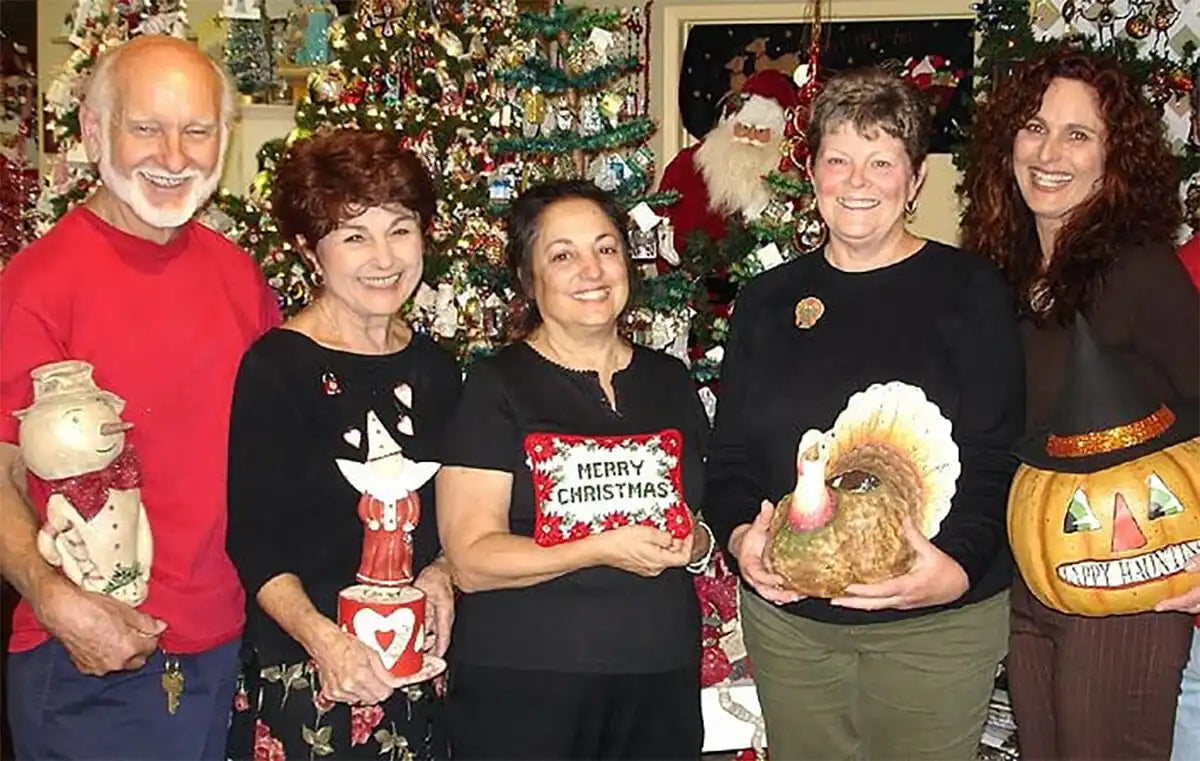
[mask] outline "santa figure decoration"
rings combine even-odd
[[[413,462],[404,456],[399,445],[390,435],[374,411],[368,411],[367,419],[368,458],[366,462],[339,459],[335,462],[343,475],[362,495],[358,507],[358,513],[365,526],[363,554],[357,578],[360,583],[384,586],[396,586],[412,583],[412,536],[421,515],[418,489],[434,475],[441,465],[433,462]]]
[[[684,251],[686,239],[698,230],[715,241],[725,236],[727,218],[738,212],[748,219],[756,219],[772,200],[773,194],[764,181],[765,176],[778,168],[784,147],[787,111],[796,105],[798,90],[791,78],[780,71],[767,69],[755,73],[746,80],[741,90],[727,101],[723,117],[701,142],[682,150],[664,170],[660,190],[679,192],[680,199],[665,210],[675,228],[675,250]]]
[[[357,512],[364,525],[364,541],[361,562],[356,577],[360,583],[339,592],[338,624],[377,652],[392,674],[414,684],[433,677],[445,667],[444,661],[424,653],[425,594],[414,586],[412,534],[420,520],[419,488],[431,479],[441,465],[434,462],[417,462],[407,459],[374,410],[366,415],[367,461],[335,460],[340,472],[361,494]],[[398,400],[411,406],[411,388],[401,383],[395,392]],[[412,436],[412,419],[404,414],[397,428],[401,433]]]
[[[140,496],[141,471],[132,447],[127,444],[125,434],[133,425],[119,418],[126,402],[114,394],[97,387],[92,378],[93,366],[85,361],[67,360],[39,366],[32,371],[34,404],[13,414],[20,420],[19,436],[22,459],[30,472],[44,483],[49,491],[44,522],[37,536],[38,551],[47,562],[62,569],[67,577],[85,590],[109,595],[134,607],[146,599],[153,552],[153,542],[149,521]]]

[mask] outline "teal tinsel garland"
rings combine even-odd
[[[557,5],[547,14],[541,14],[526,12],[520,15],[518,23],[518,33],[525,36],[539,37],[545,39],[553,38],[563,31],[575,36],[582,32],[589,32],[593,27],[611,28],[620,22],[620,12],[615,10],[603,10]]]
[[[496,79],[504,84],[512,84],[524,87],[538,87],[549,96],[571,91],[588,91],[610,83],[613,79],[637,72],[642,67],[638,57],[632,56],[616,62],[602,65],[575,76],[570,76],[565,72],[554,68],[544,59],[533,57],[527,59],[521,67],[497,72]]]
[[[640,117],[621,124],[612,130],[593,135],[583,136],[573,132],[568,132],[546,137],[500,139],[491,142],[492,153],[522,153],[547,155],[580,150],[587,152],[594,152],[626,146],[645,140],[653,131],[655,127],[653,120],[648,117]]]

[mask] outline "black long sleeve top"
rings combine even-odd
[[[403,350],[387,355],[364,355],[324,348],[299,332],[276,328],[259,339],[244,356],[236,380],[230,430],[228,488],[229,516],[227,548],[247,593],[246,639],[262,665],[299,662],[308,658],[302,647],[257,605],[256,594],[265,583],[284,573],[296,574],[318,612],[336,621],[337,592],[356,583],[365,530],[356,510],[363,493],[340,472],[338,459],[364,463],[391,438],[410,461],[439,462],[441,437],[460,392],[461,375],[452,358],[426,337],[417,334]],[[418,490],[421,517],[413,536],[413,573],[419,573],[439,552],[432,478]],[[386,433],[368,425],[368,413],[373,413]]]
[[[927,242],[916,254],[893,265],[865,272],[844,272],[831,266],[821,252],[793,261],[760,276],[745,287],[736,302],[724,363],[715,429],[710,445],[705,514],[721,546],[726,548],[734,527],[752,521],[763,498],[776,502],[796,486],[796,451],[800,435],[809,428],[828,430],[852,394],[874,384],[897,380],[920,387],[951,423],[962,466],[951,508],[932,542],[962,566],[970,581],[967,593],[949,605],[908,611],[889,610],[870,612],[833,607],[825,599],[808,599],[784,607],[788,612],[821,621],[850,624],[895,620],[983,600],[1009,587],[1012,567],[1005,531],[1006,496],[1017,462],[1010,452],[1024,425],[1024,386],[1022,350],[1011,293],[995,267],[982,258],[936,242]],[[824,303],[824,313],[809,330],[796,327],[796,302],[811,295]]]
[[[513,474],[508,526],[514,535],[534,536],[538,501],[531,470],[532,436],[582,435],[614,439],[675,429],[682,437],[679,459],[684,499],[693,510],[701,502],[704,485],[702,462],[708,431],[703,411],[685,367],[671,356],[636,346],[630,364],[612,376],[617,409],[610,408],[596,373],[568,369],[551,362],[522,341],[472,365],[463,392],[463,398],[449,426],[444,447],[444,464]],[[681,568],[671,568],[650,579],[614,567],[602,566],[581,569],[529,587],[483,591],[462,595],[457,609],[450,653],[450,662],[503,668],[576,673],[655,673],[699,664],[700,612],[690,576]],[[612,510],[623,509],[621,497],[603,497]]]

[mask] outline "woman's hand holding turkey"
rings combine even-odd
[[[766,552],[771,540],[770,527],[775,508],[769,501],[763,500],[760,511],[752,523],[739,526],[732,532],[729,544],[731,554],[736,558],[743,578],[764,598],[776,604],[785,604],[799,601],[805,597],[786,587],[786,581],[771,568]]]
[[[915,526],[908,517],[902,522],[902,530],[916,552],[916,558],[911,569],[906,573],[885,581],[871,584],[852,584],[847,586],[843,595],[831,600],[832,605],[863,610],[897,609],[906,610],[945,604],[957,599],[967,591],[969,583],[966,573],[958,563],[934,545]]]
[[[319,672],[321,685],[320,696],[326,700],[354,705],[373,705],[387,700],[401,682],[384,667],[379,654],[350,634],[341,630],[334,622],[330,621],[328,626],[310,652]]]

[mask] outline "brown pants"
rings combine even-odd
[[[1041,604],[1018,577],[1012,591],[1011,639],[1008,658],[1009,688],[1017,726],[1022,761],[1167,761],[1171,752],[1173,724],[1182,670],[1188,658],[1192,632],[1192,618],[1179,613],[1152,613],[1094,618],[1062,614]]]

